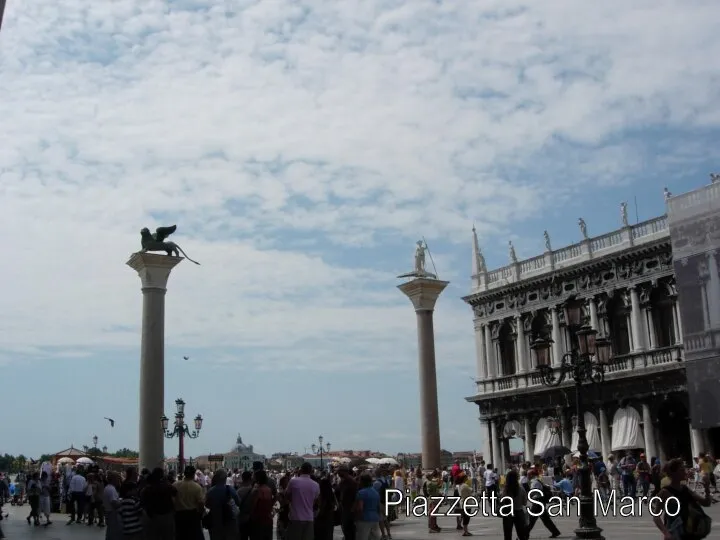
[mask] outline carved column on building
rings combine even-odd
[[[525,373],[529,370],[527,355],[527,349],[525,335],[525,330],[523,316],[524,315],[520,314],[516,316],[516,341],[518,372],[521,373]]]
[[[709,320],[711,328],[720,328],[720,276],[718,272],[718,265],[716,257],[716,251],[707,252],[708,268],[707,295],[709,315]]]
[[[611,433],[606,411],[602,406],[599,410],[599,420],[600,424],[601,440],[602,458],[607,459],[611,452]]]
[[[646,345],[643,320],[638,291],[638,287],[634,286],[629,289],[631,304],[631,327],[633,342],[633,352],[639,352],[646,349]]]
[[[558,311],[558,307],[554,306],[551,308],[552,326],[552,338],[553,342],[552,349],[553,353],[552,364],[555,368],[560,365],[562,358],[562,349],[560,325]]]
[[[531,419],[528,415],[524,419],[524,451],[525,455],[524,460],[532,463],[534,460],[534,439],[531,426]]]
[[[652,350],[656,348],[656,336],[652,312],[653,307],[651,303],[651,295],[652,289],[649,287],[639,287],[638,290],[643,322],[643,330],[646,335],[647,339],[646,345]]]
[[[709,280],[710,277],[709,272],[708,263],[706,260],[702,260],[697,263],[698,270],[698,274],[701,284],[701,297],[703,317],[703,329],[708,331],[711,327],[711,322],[708,309],[709,304],[708,300]]]
[[[568,421],[566,412],[564,409],[559,411],[560,429],[561,444],[569,448],[571,444],[572,440],[572,431]]]
[[[484,381],[487,377],[487,366],[485,342],[485,326],[486,325],[476,320],[474,325],[476,350],[476,362],[477,378]]]
[[[658,457],[655,441],[655,436],[650,407],[648,403],[642,403],[643,431],[645,442],[645,451],[648,461],[650,461],[652,457]]]
[[[500,470],[501,464],[499,463],[502,458],[501,456],[501,452],[497,420],[492,420],[490,423],[491,429],[490,429],[492,436],[492,455],[493,459],[492,464]]]
[[[491,379],[497,377],[497,364],[494,352],[495,352],[492,337],[491,323],[489,323],[484,325],[484,341],[486,352],[487,376]]]
[[[602,330],[599,325],[597,305],[596,298],[592,297],[588,299],[588,304],[590,316],[590,324],[593,329],[602,334]]]

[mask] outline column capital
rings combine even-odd
[[[450,282],[435,279],[423,278],[416,278],[397,286],[412,302],[416,312],[425,311],[433,311],[437,300],[439,296]]]
[[[153,289],[166,290],[168,278],[172,269],[183,260],[183,258],[144,252],[138,252],[131,255],[126,264],[135,270],[140,277],[143,289]]]

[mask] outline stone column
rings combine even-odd
[[[605,409],[601,407],[599,410],[599,417],[601,437],[602,458],[606,460],[611,452],[611,446],[612,442],[611,437],[611,433]]]
[[[149,253],[134,253],[126,264],[137,271],[141,280],[143,297],[140,368],[139,417],[139,467],[151,469],[163,466],[164,456],[164,436],[161,426],[160,420],[163,415],[164,403],[164,345],[165,299],[167,281],[172,270],[183,258]]]
[[[572,440],[572,428],[569,424],[565,410],[561,410],[559,414],[559,418],[561,426],[560,432],[561,444],[569,448],[570,448]]]
[[[633,336],[633,352],[639,352],[646,349],[643,323],[642,319],[642,315],[637,288],[635,287],[630,287],[631,309],[631,328]]]
[[[530,419],[527,415],[524,419],[524,441],[525,461],[534,462],[534,439]]]
[[[397,286],[412,302],[416,312],[418,336],[419,374],[422,441],[422,466],[424,470],[432,470],[441,467],[441,454],[435,354],[433,315],[435,305],[439,296],[449,283],[435,279],[421,278],[417,278]]]
[[[676,298],[673,304],[673,318],[675,337],[675,344],[683,344],[683,338],[681,322],[679,306]]]
[[[517,357],[518,365],[518,373],[526,373],[528,370],[528,366],[524,325],[521,314],[516,316],[517,333],[516,344],[517,342],[518,359]]]
[[[555,367],[560,366],[562,358],[562,348],[560,327],[557,307],[551,307],[552,327],[552,338],[553,342],[552,347],[552,365]]]
[[[492,462],[492,435],[490,421],[489,423],[486,419],[480,418],[481,428],[481,433],[483,436],[483,459],[486,464]]]
[[[707,284],[707,292],[709,315],[710,324],[713,329],[720,327],[720,276],[718,272],[718,265],[715,251],[711,251],[707,253],[709,277]]]
[[[487,369],[486,354],[484,340],[485,339],[484,332],[484,325],[478,321],[476,321],[474,326],[475,332],[476,358],[476,364],[477,378],[484,381],[487,377]]]
[[[703,329],[708,331],[711,327],[711,322],[708,311],[709,307],[708,296],[708,284],[706,280],[705,282],[701,283],[701,295],[703,318]]]
[[[601,331],[598,318],[597,308],[597,304],[595,298],[591,298],[588,300],[590,315],[590,324],[593,329],[599,332]]]
[[[654,350],[657,346],[656,331],[653,316],[652,307],[645,308],[645,314],[646,326],[648,333],[649,346],[650,350]]]
[[[485,324],[484,327],[485,331],[484,331],[487,367],[487,375],[489,379],[494,379],[497,375],[497,366],[493,341],[490,326],[489,324]]]
[[[652,422],[650,407],[647,403],[642,403],[643,429],[643,433],[645,441],[645,453],[649,463],[652,457],[658,457],[657,452],[657,448],[655,443],[654,428]]]
[[[690,427],[691,441],[691,448],[693,457],[697,457],[701,453],[705,451],[703,439],[702,435],[701,430]]]
[[[495,468],[496,466],[502,475],[503,471],[501,469],[501,463],[502,457],[499,438],[498,433],[498,428],[497,421],[494,420],[490,422],[490,429],[492,436],[492,449],[493,459],[492,463]]]

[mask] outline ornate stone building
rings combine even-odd
[[[251,470],[253,462],[260,461],[264,463],[266,459],[265,455],[258,454],[254,452],[253,445],[248,445],[243,442],[239,433],[235,444],[229,452],[224,454],[223,467],[229,470]]]
[[[584,220],[579,221],[581,242],[556,250],[545,233],[545,253],[527,260],[518,260],[510,243],[510,265],[489,272],[473,229],[473,269],[471,294],[463,299],[473,308],[477,365],[477,394],[466,399],[478,405],[486,459],[501,469],[508,460],[510,438],[523,439],[526,456],[540,456],[548,447],[562,443],[576,451],[574,382],[570,380],[554,388],[542,387],[530,341],[540,335],[552,338],[551,360],[554,367],[577,345],[576,327],[568,324],[565,307],[580,304],[583,314],[592,327],[612,341],[613,361],[607,367],[604,384],[584,387],[583,397],[590,449],[605,456],[642,448],[648,456],[689,458],[703,451],[720,450],[707,431],[688,428],[688,402],[682,341],[683,329],[679,311],[667,217],[663,216],[634,225],[628,224],[625,204],[621,212],[621,228],[598,237],[589,237]]]

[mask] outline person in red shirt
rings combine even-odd
[[[460,466],[460,464],[459,459],[456,459],[451,469],[451,477],[454,479],[460,474],[463,472]]]

